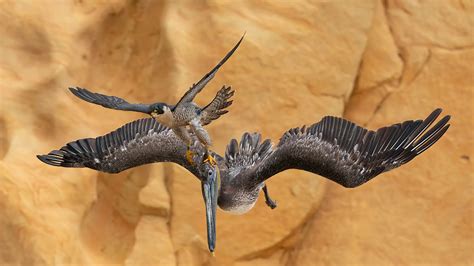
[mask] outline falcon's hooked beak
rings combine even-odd
[[[202,182],[202,192],[205,203],[206,211],[207,232],[208,242],[208,247],[211,253],[214,254],[214,252],[216,241],[216,214],[217,204],[218,192],[220,185],[220,174],[218,166],[213,166],[208,163],[207,172],[207,180]]]

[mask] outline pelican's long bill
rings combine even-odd
[[[215,248],[216,242],[216,213],[218,192],[220,180],[220,174],[219,170],[217,166],[210,166],[207,174],[207,180],[202,182],[202,189],[203,197],[205,202],[206,210],[207,236],[208,240],[208,247],[211,253],[213,253]]]

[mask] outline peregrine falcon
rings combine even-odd
[[[229,87],[224,86],[218,91],[215,97],[209,104],[202,108],[192,101],[195,97],[207,84],[215,75],[219,69],[232,55],[239,46],[244,37],[243,35],[237,43],[215,67],[185,93],[176,105],[169,105],[165,103],[159,102],[151,104],[132,104],[119,97],[106,95],[95,93],[83,88],[69,88],[74,95],[85,101],[96,104],[112,109],[145,113],[150,115],[163,125],[172,129],[174,133],[188,145],[187,158],[191,162],[193,155],[190,149],[193,140],[187,128],[188,125],[199,141],[207,149],[212,143],[209,135],[203,126],[208,124],[229,111],[223,109],[225,109],[233,103],[229,100],[235,92]],[[208,160],[213,164],[216,163],[213,157],[209,156]]]
[[[300,169],[317,174],[348,188],[360,186],[378,175],[407,163],[425,151],[438,141],[449,128],[449,115],[443,117],[435,125],[431,126],[441,113],[442,109],[435,109],[425,120],[411,120],[381,128],[375,131],[368,130],[342,118],[327,116],[320,121],[308,127],[294,128],[284,133],[275,148],[268,139],[262,141],[259,133],[244,133],[240,141],[233,139],[227,147],[224,157],[213,154],[218,164],[213,166],[204,160],[208,151],[197,145],[194,161],[200,164],[191,164],[186,158],[187,146],[175,136],[170,129],[150,118],[142,119],[129,123],[106,135],[95,138],[80,139],[69,143],[59,149],[37,157],[43,162],[54,166],[69,167],[86,167],[107,173],[117,173],[136,166],[157,162],[174,162],[186,168],[202,182],[202,191],[205,202],[209,250],[213,253],[216,242],[215,217],[217,204],[223,210],[239,214],[249,211],[254,205],[261,189],[264,193],[267,205],[273,208],[275,204],[268,194],[265,181],[276,174],[288,169]]]

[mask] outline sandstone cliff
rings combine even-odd
[[[474,13],[474,1],[423,1],[400,0],[378,1],[243,1],[93,1],[89,0],[37,1],[0,1],[0,264],[43,265],[67,264],[168,265],[328,265],[473,264],[473,171]],[[422,118],[438,106],[453,116],[451,129],[433,148],[406,166],[383,175],[356,189],[345,189],[318,176],[300,171],[286,171],[268,182],[270,192],[280,205],[272,211],[260,200],[251,212],[240,217],[218,212],[218,244],[215,258],[210,257],[206,245],[204,209],[197,180],[180,167],[166,164],[145,166],[114,175],[98,173],[88,169],[53,168],[43,164],[34,156],[59,147],[71,140],[102,135],[142,115],[109,110],[80,101],[67,90],[67,86],[76,85],[139,102],[158,100],[173,102],[218,61],[246,30],[246,36],[240,48],[196,100],[201,104],[208,102],[223,84],[232,85],[236,92],[230,113],[208,127],[214,139],[215,150],[222,153],[230,138],[238,138],[245,131],[258,131],[275,142],[287,128],[316,122],[326,114],[344,116],[371,129],[409,119]]]

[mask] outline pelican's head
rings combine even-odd
[[[214,252],[216,241],[216,215],[217,203],[218,195],[220,187],[220,174],[218,166],[214,166],[204,161],[202,169],[203,176],[202,180],[202,192],[205,204],[206,212],[207,231],[208,243],[208,247],[211,253],[215,253]]]
[[[150,106],[150,109],[149,114],[154,118],[156,118],[163,114],[171,112],[171,108],[165,103],[155,103]]]

